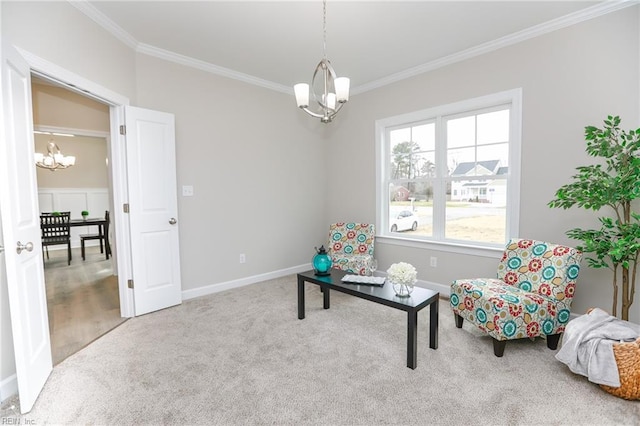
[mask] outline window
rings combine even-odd
[[[517,235],[518,224],[520,153],[521,89],[509,91],[376,121],[377,153],[377,224],[380,235],[397,239],[482,247],[502,247],[509,238]]]

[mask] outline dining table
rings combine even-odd
[[[98,234],[104,239],[105,253],[107,259],[109,258],[110,252],[109,248],[110,246],[108,238],[109,238],[108,233],[105,233],[105,227],[107,223],[107,219],[103,217],[104,218],[91,218],[71,219],[69,223],[69,227],[98,226]]]

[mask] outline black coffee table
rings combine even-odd
[[[382,287],[367,285],[343,283],[341,279],[346,275],[345,271],[331,269],[330,275],[324,276],[316,276],[313,270],[297,274],[298,294],[298,319],[305,319],[305,302],[304,283],[307,282],[319,285],[323,293],[323,309],[330,309],[330,291],[333,290],[402,310],[407,312],[408,316],[407,331],[407,367],[415,369],[417,365],[417,334],[418,312],[426,306],[430,306],[430,318],[429,347],[437,350],[438,340],[438,309],[439,293],[431,290],[415,287],[410,297],[400,297],[396,296],[391,284],[387,283]]]

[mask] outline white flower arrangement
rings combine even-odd
[[[413,285],[417,278],[417,272],[415,268],[411,264],[404,262],[399,262],[391,265],[387,272],[387,276],[389,280],[395,283],[405,285]]]

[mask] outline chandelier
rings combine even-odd
[[[75,165],[76,156],[64,156],[60,151],[60,149],[53,139],[50,139],[47,144],[47,154],[39,153],[35,153],[34,156],[36,166],[54,171],[58,169],[65,169],[71,166]]]
[[[349,98],[349,90],[350,80],[346,77],[337,77],[335,71],[326,55],[326,0],[323,0],[323,58],[317,65],[313,74],[312,83],[312,91],[307,83],[299,83],[294,86],[294,90],[296,98],[297,106],[313,117],[320,118],[322,123],[330,123],[332,120]],[[310,92],[313,96],[313,100],[317,105],[314,107],[315,111],[309,108]],[[315,90],[319,87],[322,92],[318,95]],[[317,77],[322,79],[318,84],[316,81]]]

